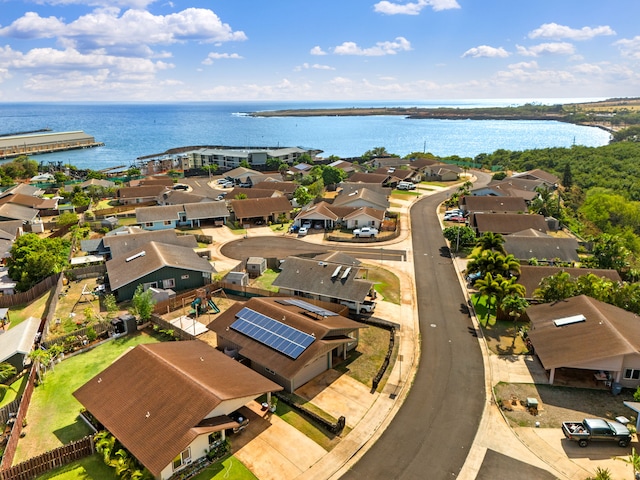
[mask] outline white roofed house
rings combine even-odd
[[[221,225],[225,223],[230,214],[224,202],[211,201],[207,202],[191,203],[179,205],[168,205],[136,208],[136,221],[146,230],[173,229],[181,226],[196,227],[200,227],[203,223],[207,223]]]
[[[369,207],[362,207],[343,217],[343,222],[347,229],[352,229],[359,228],[363,226],[370,226],[379,229],[385,217],[385,210],[376,209]]]

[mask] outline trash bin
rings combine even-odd
[[[614,382],[612,385],[612,390],[611,390],[613,395],[618,395],[620,394],[622,389],[622,385],[619,383]]]

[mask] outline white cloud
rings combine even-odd
[[[514,64],[512,64],[508,65],[508,68],[513,70],[516,69],[520,70],[525,69],[537,69],[538,65],[536,61],[532,61],[530,62],[521,62]]]
[[[209,65],[213,64],[213,60],[224,59],[242,59],[243,57],[235,53],[230,54],[226,53],[210,52],[205,60],[202,61],[202,64]]]
[[[294,68],[294,71],[299,71],[311,69],[320,70],[335,70],[335,68],[327,65],[317,64],[310,64],[305,62],[301,65]]]
[[[364,48],[360,47],[354,42],[346,42],[334,48],[333,52],[338,55],[372,56],[394,55],[401,51],[407,51],[411,50],[410,42],[403,37],[397,37],[393,42],[377,42],[374,47]]]
[[[327,55],[327,53],[326,52],[322,50],[322,48],[318,46],[314,46],[310,51],[310,54],[318,56]]]
[[[618,41],[613,44],[618,46],[623,56],[628,57],[634,59],[640,59],[640,36],[637,36],[631,39],[623,39]]]
[[[64,46],[86,52],[99,49],[125,56],[128,49],[132,55],[150,55],[149,45],[166,45],[193,40],[207,43],[214,42],[243,41],[247,38],[243,31],[233,31],[229,25],[222,23],[217,15],[209,9],[189,8],[179,12],[167,15],[154,15],[146,11],[136,10],[127,10],[121,15],[117,8],[104,8],[80,17],[69,24],[65,24],[60,20],[53,17],[42,18],[36,13],[29,13],[13,22],[10,26],[0,29],[0,36],[26,38],[49,38],[56,35]]]
[[[575,52],[575,48],[572,44],[565,42],[558,42],[556,43],[545,43],[529,47],[517,45],[517,51],[520,55],[537,57],[537,56],[550,54],[557,55],[570,55]]]
[[[143,9],[157,0],[44,0],[37,3],[53,5],[55,6],[60,5],[84,5],[92,7],[98,7],[102,6],[107,7],[111,7]]]
[[[572,71],[573,71],[579,74],[596,75],[601,75],[604,71],[600,65],[583,63],[583,64],[576,65],[572,67]]]
[[[435,11],[440,11],[450,9],[456,9],[461,7],[456,0],[419,0],[413,3],[411,2],[402,4],[391,2],[386,0],[382,0],[374,5],[374,11],[388,15],[395,15],[399,14],[404,15],[418,15],[425,8],[430,6]]]
[[[504,48],[500,47],[497,48],[485,45],[480,46],[471,48],[465,52],[462,56],[463,58],[468,57],[479,58],[479,57],[502,58],[508,57],[510,54]]]
[[[580,29],[574,29],[567,26],[561,25],[554,23],[548,23],[542,25],[528,34],[529,38],[553,38],[558,39],[565,38],[577,41],[588,40],[598,36],[607,36],[614,35],[617,33],[608,26],[598,26],[594,28],[588,27],[584,27]]]

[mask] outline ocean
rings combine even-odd
[[[609,133],[599,128],[580,126],[553,121],[519,121],[410,119],[398,116],[322,117],[291,117],[265,118],[249,116],[251,112],[280,109],[370,107],[425,107],[454,106],[462,108],[526,104],[522,100],[504,100],[473,101],[424,102],[270,102],[162,103],[30,103],[0,104],[0,134],[28,131],[49,128],[56,132],[81,130],[105,143],[104,147],[32,156],[38,162],[61,162],[96,170],[120,166],[132,166],[139,157],[164,153],[168,149],[186,146],[220,145],[250,147],[299,147],[319,149],[324,157],[334,155],[343,158],[357,157],[376,147],[384,147],[389,153],[404,156],[413,152],[429,152],[438,156],[472,157],[500,149],[516,151],[552,147],[568,147],[572,145],[597,146],[606,145],[610,138]],[[573,103],[579,99],[559,101],[555,103]]]

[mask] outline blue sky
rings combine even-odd
[[[501,99],[600,98],[640,96],[640,0],[338,0],[242,0],[176,1],[156,0],[0,0],[0,101],[99,101],[376,100],[420,101],[446,99]]]

